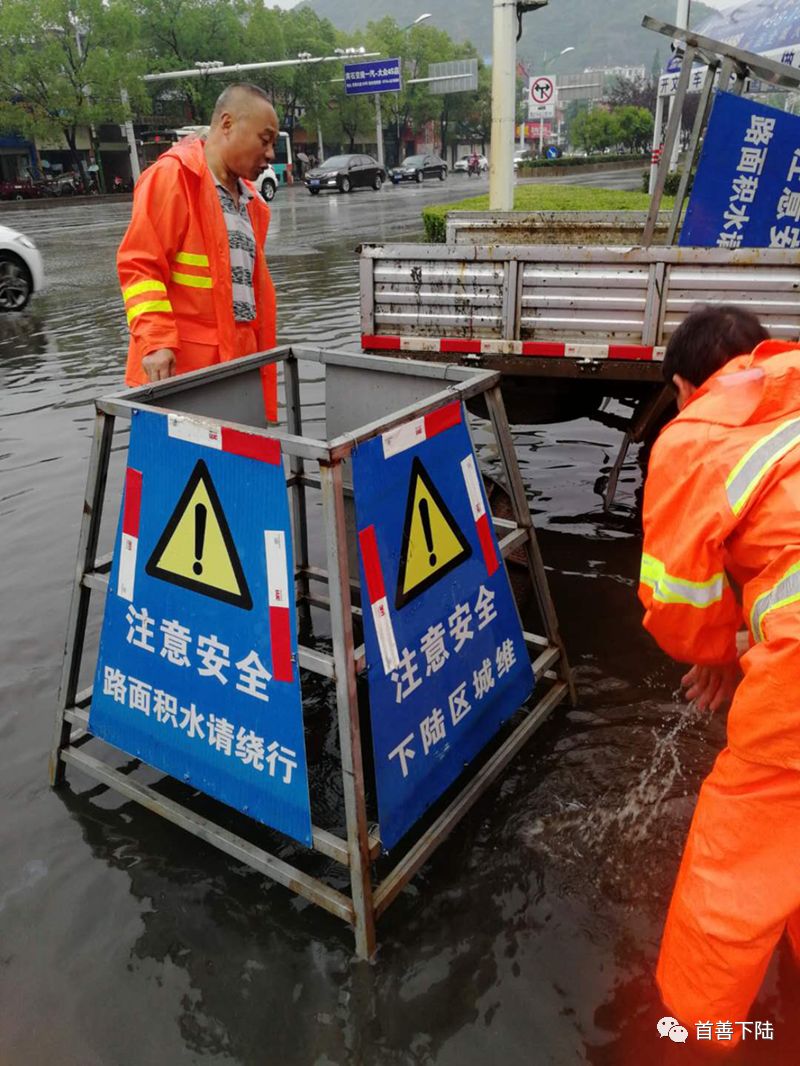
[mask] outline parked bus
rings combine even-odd
[[[290,138],[288,132],[280,131],[275,144],[275,160],[272,164],[279,181],[284,184],[293,184],[293,159]]]
[[[156,151],[147,151],[151,146],[151,141],[144,143],[145,165],[149,164],[176,141],[191,135],[206,136],[209,129],[208,125],[187,125],[182,127],[163,131],[152,144]],[[290,139],[288,132],[280,131],[275,144],[275,159],[272,165],[279,183],[289,185],[293,184],[293,159]]]

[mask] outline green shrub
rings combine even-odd
[[[641,153],[619,153],[615,154],[599,154],[584,156],[563,156],[557,159],[533,158],[519,162],[518,173],[524,173],[539,169],[555,169],[579,165],[600,164],[608,164],[618,162],[630,162],[649,158]]]
[[[677,194],[680,181],[682,175],[682,171],[673,171],[668,173],[665,180],[664,191],[664,196],[674,196]],[[649,188],[649,178],[650,172],[648,170],[643,173],[642,180],[642,192],[648,192]],[[687,192],[691,191],[695,174],[691,174]]]

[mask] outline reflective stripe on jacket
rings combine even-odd
[[[164,347],[176,353],[176,374],[233,359],[238,355],[227,231],[213,177],[207,167],[202,140],[181,141],[144,172],[135,189],[132,219],[118,251],[117,264],[130,334],[126,379],[128,385],[144,384],[148,380],[142,368],[142,357]],[[270,214],[266,203],[256,194],[247,206],[257,244],[253,283],[258,316],[251,324],[257,338],[257,351],[275,347],[276,327],[275,292],[264,254]],[[267,417],[274,417],[275,368],[266,368],[271,383]]]
[[[796,708],[800,682],[800,348],[769,340],[712,376],[661,434],[653,450],[645,491],[643,553],[639,592],[646,609],[644,624],[665,651],[683,663],[716,664],[736,659],[736,631],[744,622],[749,628],[752,646],[741,661],[745,674],[729,716],[729,743],[744,758],[800,768],[800,716]]]

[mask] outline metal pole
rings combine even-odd
[[[696,54],[696,48],[687,46],[684,56],[675,96],[675,103],[669,118],[665,134],[663,152],[659,165],[654,189],[652,193],[642,239],[643,247],[652,244],[667,173],[667,158],[671,158],[673,147],[676,141],[680,123],[680,118],[690,79],[693,62]]]
[[[342,464],[339,460],[331,465],[320,463],[323,504],[323,516],[326,539],[331,632],[335,670],[337,710],[352,896],[355,924],[356,951],[359,957],[368,959],[374,954],[376,946],[375,921],[370,859],[369,831],[366,812],[365,790],[356,683],[346,521]]]
[[[689,144],[684,166],[675,200],[666,240],[667,245],[674,244],[678,229],[692,171],[699,152],[701,134],[706,124],[711,105],[712,95],[717,68],[716,64],[710,64],[707,68]]]
[[[661,144],[663,122],[664,104],[665,97],[659,94],[659,80],[656,87],[657,91],[656,109],[655,116],[648,192],[652,195],[655,185],[658,168],[657,154],[659,151]]]
[[[115,419],[98,411],[95,415],[94,431],[80,529],[77,560],[67,626],[67,637],[64,652],[53,742],[49,763],[49,777],[51,786],[62,785],[64,778],[64,765],[60,758],[61,751],[69,744],[71,726],[64,716],[67,709],[74,706],[80,678],[82,658],[89,610],[91,589],[82,583],[85,574],[95,568],[97,551]]]
[[[541,157],[543,154],[543,121],[544,123],[543,115],[540,115],[539,124],[539,156]]]
[[[677,0],[676,25],[680,28],[689,29],[689,24],[690,0]],[[679,121],[676,137],[673,146],[670,162],[670,171],[677,169],[681,147],[681,126]],[[676,98],[672,97],[670,103],[670,117],[671,117]]]
[[[516,93],[515,59],[516,53],[516,0],[493,0],[492,114],[491,135],[490,184],[490,210],[511,210],[513,206],[513,160]]]
[[[123,124],[123,129],[127,141],[129,152],[132,177],[135,184],[141,173],[135,136],[132,122],[130,116],[130,105],[129,94],[125,88],[121,88],[120,92],[121,100],[126,110],[126,118]]]
[[[376,92],[375,97],[376,138],[377,142],[377,155],[378,161],[382,166],[384,163],[384,152],[383,133],[382,118],[380,98],[380,94]]]
[[[318,162],[320,163],[324,162],[324,147],[321,127],[321,123],[318,119],[317,126],[317,135],[318,157]]]

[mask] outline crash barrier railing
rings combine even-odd
[[[353,925],[358,956],[371,957],[376,947],[375,921],[554,708],[575,695],[501,397],[497,373],[303,347],[286,347],[98,400],[50,769],[52,785],[63,784],[67,767],[83,772]],[[467,403],[483,405],[499,456],[506,515],[493,514],[471,440]],[[282,366],[285,407],[277,427],[264,420],[260,373],[269,363]],[[103,520],[104,505],[122,483],[122,501],[112,554],[99,555],[99,544],[114,532]],[[331,814],[330,758],[334,748],[344,814]],[[320,738],[319,684],[330,686],[330,733]],[[526,588],[524,629],[506,566]],[[102,629],[94,651],[98,598],[103,602]],[[339,866],[349,871],[350,892],[342,891]],[[313,715],[303,696],[315,692]]]
[[[366,244],[361,246],[361,331],[364,350],[412,352],[435,358],[472,357],[484,365],[498,367],[514,363],[514,372],[522,372],[530,359],[557,361],[565,374],[576,359],[584,364],[620,361],[657,381],[664,346],[687,312],[701,303],[733,302],[754,312],[775,338],[796,338],[800,329],[800,268],[796,251],[781,249],[724,249],[665,247],[581,247],[554,245],[473,245]]]

